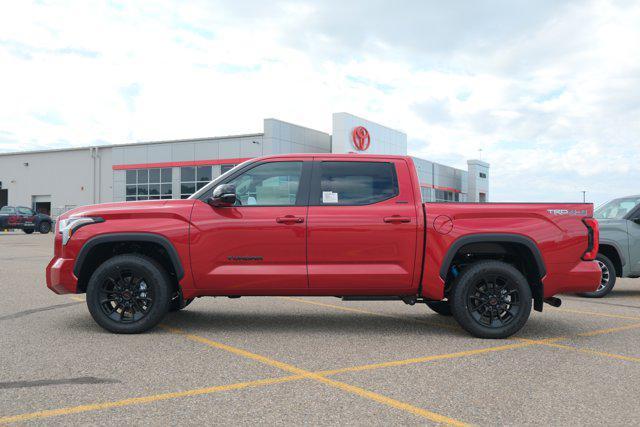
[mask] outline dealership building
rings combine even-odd
[[[275,119],[264,119],[263,132],[238,135],[179,140],[159,141],[65,149],[0,154],[0,205],[25,206],[56,216],[77,206],[116,201],[130,201],[156,199],[186,198],[211,180],[243,161],[260,156],[297,153],[354,153],[407,155],[407,134],[347,113],[334,113],[331,134]],[[478,160],[467,160],[467,170],[458,169],[413,156],[418,173],[423,201],[452,201],[485,202],[489,199],[489,164]]]

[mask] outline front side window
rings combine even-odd
[[[365,205],[375,203],[389,199],[399,194],[394,164],[390,163],[378,162],[320,162],[320,193],[315,203],[321,205]]]
[[[26,215],[30,216],[35,214],[33,212],[31,209],[22,207],[19,207],[18,209],[18,213],[22,215]]]
[[[623,219],[625,215],[635,209],[640,203],[640,197],[629,197],[627,198],[615,199],[603,205],[594,212],[594,217],[600,219]]]
[[[255,167],[228,182],[228,184],[234,184],[236,188],[236,206],[291,206],[296,204],[297,197],[302,171],[302,162],[273,162],[261,164]]]

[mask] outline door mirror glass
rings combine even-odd
[[[208,204],[214,207],[226,207],[233,206],[236,201],[236,190],[235,185],[231,184],[222,184],[213,189],[212,197],[207,200]]]
[[[637,217],[632,220],[632,221],[637,224],[640,225],[640,217]]]

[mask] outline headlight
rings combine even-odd
[[[58,225],[59,231],[62,235],[62,242],[65,246],[69,240],[77,229],[85,225],[95,223],[104,222],[104,219],[95,217],[72,217],[58,221]]]

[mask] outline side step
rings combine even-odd
[[[402,298],[398,296],[344,296],[340,298],[344,301],[395,301],[402,300]]]

